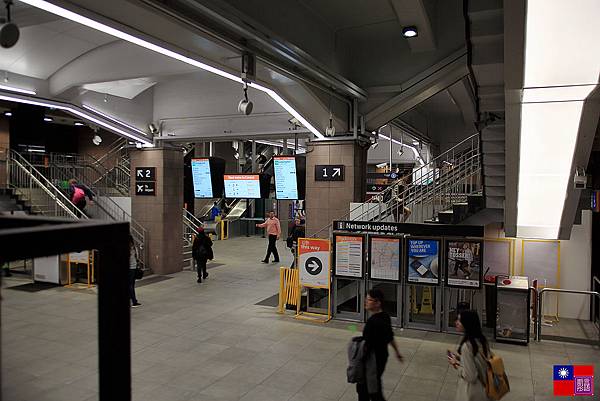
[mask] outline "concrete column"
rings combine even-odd
[[[0,116],[0,188],[5,188],[7,185],[7,162],[8,150],[10,147],[9,120],[5,116]]]
[[[147,230],[149,238],[148,246],[149,266],[156,274],[169,274],[182,270],[182,252],[183,248],[182,229],[183,185],[183,154],[179,149],[161,148],[150,148],[133,151],[130,153],[131,158],[132,186],[131,190],[132,198],[132,217],[140,223]],[[135,167],[156,167],[156,196],[143,196],[135,195]]]
[[[364,202],[366,177],[367,155],[367,148],[359,145],[356,141],[341,141],[339,142],[315,142],[309,143],[306,158],[306,234],[310,236],[329,224],[334,220],[341,219],[349,213],[351,202]],[[332,165],[340,164],[345,166],[345,174],[344,181],[315,181],[315,165]],[[329,233],[324,232],[318,235],[324,239]]]

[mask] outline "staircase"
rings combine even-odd
[[[79,169],[51,165],[46,169],[54,175],[50,180],[21,155],[13,150],[9,150],[8,166],[9,170],[8,179],[9,186],[24,204],[29,207],[32,213],[60,217],[79,219],[88,219],[89,217],[75,206],[69,199],[64,191],[55,186],[51,181],[58,182],[66,181],[71,178],[82,179],[72,174]],[[130,231],[139,250],[139,256],[141,264],[145,267],[148,259],[147,250],[148,235],[146,230],[125,211],[109,197],[99,192],[97,188],[90,188],[94,194],[94,205],[90,205],[85,210],[96,218],[118,221],[126,221],[130,223]]]
[[[390,222],[435,223],[458,224],[482,210],[485,206],[482,181],[481,144],[479,133],[467,138],[415,171],[411,175],[402,178],[364,203],[354,208],[339,220]],[[314,237],[332,228],[331,223],[315,233]],[[407,217],[403,212],[405,207],[411,211]]]
[[[504,26],[503,21],[504,13],[502,0],[468,0],[466,17],[469,25],[471,48],[471,67],[476,84],[477,99],[482,143],[483,177],[486,208],[494,210],[501,217],[504,209],[505,191],[505,129],[504,120],[505,110],[504,87]]]

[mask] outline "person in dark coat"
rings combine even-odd
[[[211,239],[205,234],[204,229],[200,227],[192,245],[192,255],[197,267],[197,271],[198,277],[197,282],[201,284],[202,280],[208,278],[207,267],[207,261],[214,258],[212,247],[213,244]]]
[[[390,316],[383,309],[384,295],[379,289],[370,289],[365,300],[365,308],[371,315],[364,326],[363,333],[363,337],[365,341],[366,353],[375,353],[377,376],[377,391],[373,392],[367,387],[366,383],[357,383],[358,401],[384,401],[381,378],[385,369],[388,357],[388,344],[392,346],[399,361],[402,362],[403,358],[394,339]]]
[[[305,238],[305,231],[304,222],[297,217],[294,222],[294,225],[291,230],[286,241],[288,247],[291,251],[293,256],[293,260],[290,268],[294,268],[296,263],[296,258],[298,242],[298,238]]]

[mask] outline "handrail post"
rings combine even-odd
[[[536,339],[535,337],[536,342],[540,342],[541,340],[541,322],[542,318],[543,300],[543,294],[545,289],[543,289],[538,293],[537,315],[536,324],[537,328],[535,331]]]

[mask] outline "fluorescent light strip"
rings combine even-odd
[[[36,92],[32,90],[25,89],[13,87],[1,84],[0,85],[0,89],[14,92],[32,95],[36,95]]]
[[[139,38],[103,24],[68,10],[42,0],[20,0],[22,2],[92,28],[134,44],[138,45],[147,49],[215,74],[239,83],[243,83],[242,79],[239,77],[178,53],[159,46]],[[254,83],[248,85],[268,94],[274,100],[297,119],[318,138],[324,139],[324,136],[282,98],[274,91],[261,85]]]
[[[12,101],[13,102],[29,104],[54,109],[62,110],[80,117],[85,120],[93,122],[109,130],[130,138],[134,139],[135,141],[144,143],[152,147],[153,143],[144,138],[140,138],[103,121],[100,120],[90,114],[69,106],[45,102],[0,94],[0,100]]]
[[[84,104],[82,107],[91,111],[101,116],[114,122],[124,126],[145,136],[147,136],[147,133],[139,129],[119,120],[111,116],[100,111],[89,106]]]

